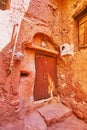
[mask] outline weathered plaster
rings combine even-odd
[[[23,108],[29,106],[31,106],[33,102],[34,99],[33,94],[35,79],[35,72],[36,74],[35,67],[35,52],[36,51],[32,50],[28,49],[30,50],[24,50],[24,58],[21,64],[20,69],[20,80],[18,90],[20,103],[20,107]]]

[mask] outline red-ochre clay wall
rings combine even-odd
[[[59,46],[61,43],[61,11],[60,12],[61,6],[61,2],[53,1],[39,1],[41,0],[36,1],[32,0],[30,3],[30,5],[22,21],[19,35],[18,40],[18,46],[17,46],[19,49],[21,44],[22,46],[23,51],[27,49],[25,48],[30,46],[35,45],[36,42],[38,42],[38,40],[41,33],[41,37],[49,37],[47,38],[51,40],[50,41],[53,47],[52,48],[56,48],[55,49],[57,53],[59,49]],[[29,76],[31,80],[27,80],[30,81],[31,86],[30,89],[29,88],[27,84],[27,89],[31,92],[30,94],[30,100],[33,101],[33,91],[35,82],[35,76],[31,79],[32,71],[30,68],[29,72]],[[32,51],[33,55],[33,59],[32,59],[35,66],[35,50]],[[24,68],[22,67],[22,72],[25,71],[24,69],[25,69],[26,63],[21,62],[24,64]],[[33,71],[34,76],[36,74],[36,70],[33,70]],[[32,62],[29,62],[29,66],[33,65],[32,64]],[[27,51],[29,54],[30,49]],[[32,55],[29,55],[29,57],[32,57]],[[36,46],[39,47],[37,43]],[[27,73],[28,71],[28,69],[26,69]],[[25,99],[26,97],[28,95],[25,95]],[[35,37],[35,36],[37,36],[36,40]],[[26,89],[24,90],[25,92],[26,90]],[[49,48],[51,49],[51,47]],[[28,57],[27,58],[28,60]],[[22,99],[22,96],[21,97]]]
[[[62,100],[65,104],[69,105],[72,107],[73,111],[78,117],[87,121],[87,115],[86,111],[87,107],[87,72],[86,74],[87,68],[86,66],[87,62],[86,58],[87,56],[87,52],[86,48],[84,49],[80,49],[79,51],[78,44],[78,27],[77,20],[72,16],[75,16],[77,14],[81,13],[81,12],[85,7],[87,5],[87,1],[83,0],[79,2],[78,0],[72,0],[74,1],[68,0],[63,0],[62,3],[62,39],[63,43],[66,42],[72,44],[74,44],[74,57],[70,56],[64,56],[59,58],[62,60],[58,60],[58,69],[59,85],[59,89],[58,89],[61,94]]]
[[[5,47],[0,53],[0,78],[0,116],[1,114],[0,122],[4,120],[9,120],[13,118],[17,117],[17,112],[19,108],[27,107],[28,106],[32,104],[33,98],[33,89],[35,77],[35,63],[34,65],[35,59],[34,59],[35,54],[34,50],[28,50],[28,52],[25,48],[27,44],[31,45],[33,43],[33,39],[36,34],[41,33],[45,35],[51,39],[53,41],[51,41],[54,45],[57,52],[59,50],[59,46],[61,43],[61,12],[60,10],[61,6],[61,2],[53,1],[45,1],[37,0],[39,1],[32,0],[28,9],[28,11],[26,11],[24,18],[22,21],[21,25],[17,42],[16,51],[17,52],[22,52],[24,55],[24,57],[22,61],[13,59],[15,60],[11,64],[12,54],[12,49],[14,45],[14,40]],[[23,76],[27,76],[25,75],[29,76],[29,79],[25,78],[24,80],[23,77]],[[9,70],[11,67],[11,73]],[[20,10],[21,12],[21,7]],[[30,53],[31,51],[31,55]]]
[[[33,38],[36,33],[43,33],[47,35],[53,40],[57,47],[61,42],[61,9],[60,11],[61,5],[60,7],[61,3],[62,2],[58,2],[55,0],[49,1],[51,0],[44,1],[46,0],[42,1],[39,1],[41,0],[36,1],[32,0],[30,3],[30,5],[27,12],[25,14],[25,19],[23,19],[22,23],[22,27],[20,33],[21,35],[19,37],[19,42],[26,42],[26,41],[30,43],[30,41],[31,43]],[[23,31],[24,29],[24,33]],[[22,36],[22,40],[21,38]]]

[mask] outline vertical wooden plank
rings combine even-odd
[[[84,45],[85,44],[84,41],[84,23],[80,25],[79,28],[79,40],[80,46]]]
[[[85,23],[85,33],[84,31],[85,35],[85,40],[84,38],[85,42],[85,45],[87,45],[87,20]]]
[[[87,16],[84,16],[83,18],[79,20],[79,41],[80,47],[85,47],[87,44]]]

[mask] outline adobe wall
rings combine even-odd
[[[38,39],[39,38],[39,34],[42,34],[42,37],[49,37],[51,44],[55,49],[57,53],[59,51],[59,47],[61,43],[61,10],[60,12],[61,6],[61,2],[57,2],[56,0],[52,1],[48,0],[48,1],[43,0],[45,1],[37,0],[39,1],[32,0],[30,3],[30,5],[22,21],[19,35],[18,40],[18,44],[17,49],[21,47],[22,44],[22,47],[23,51],[26,51],[26,48],[33,45],[37,42],[37,38],[35,42],[34,36],[35,37],[36,35]],[[33,76],[32,80],[29,80],[28,78],[28,82],[26,81],[27,83],[30,82],[29,84],[32,84],[30,88],[27,84],[27,88],[25,87],[25,92],[28,88],[30,92],[31,92],[29,96],[28,94],[28,98],[30,97],[31,102],[34,101],[33,97],[34,99],[33,91],[35,82],[35,76]],[[32,74],[32,70],[29,70],[29,78],[33,74],[35,75],[36,73],[36,69]],[[35,61],[35,53],[33,50],[33,54],[32,56],[34,57],[33,60],[34,63]],[[22,66],[22,71],[24,71],[26,64],[22,62],[24,65],[24,69]],[[25,98],[27,98],[27,94],[25,94]],[[30,65],[28,66],[31,66],[31,62],[29,62]],[[38,47],[38,43],[36,46]],[[31,97],[30,95],[32,95],[32,99]],[[29,55],[30,58],[31,56],[31,55]],[[28,70],[29,69],[25,70],[28,71]],[[50,47],[49,49],[51,49]],[[28,60],[28,57],[27,58]]]
[[[72,107],[73,111],[78,117],[87,121],[87,116],[86,118],[87,112],[86,114],[87,104],[87,81],[86,83],[87,77],[87,73],[86,75],[87,68],[86,66],[87,62],[86,58],[87,54],[87,50],[85,49],[83,49],[79,50],[78,45],[78,25],[76,19],[74,19],[73,15],[77,14],[75,13],[80,13],[84,8],[87,4],[87,1],[85,0],[81,0],[79,3],[79,0],[72,0],[74,1],[68,0],[63,0],[62,5],[62,39],[63,43],[75,44],[74,45],[74,57],[68,55],[60,57],[60,61],[59,59],[58,61],[59,66],[58,64],[59,75],[58,73],[59,81],[59,88],[58,90],[61,96],[62,102],[66,104],[71,107]]]
[[[35,75],[35,63],[34,65],[35,59],[35,52],[31,50],[26,51],[26,46],[28,45],[32,45],[34,36],[39,33],[41,33],[49,37],[52,41],[53,45],[57,52],[59,51],[59,46],[61,43],[61,10],[60,12],[61,6],[61,2],[57,2],[56,0],[50,0],[44,1],[46,0],[40,1],[42,0],[35,1],[37,0],[32,0],[30,3],[29,9],[28,10],[25,14],[24,19],[22,20],[16,47],[16,52],[22,52],[24,55],[24,59],[23,57],[22,61],[13,59],[13,63],[11,63],[12,55],[12,50],[14,42],[8,44],[1,52],[0,57],[1,59],[0,64],[0,68],[1,72],[0,77],[1,77],[0,84],[1,85],[0,90],[1,95],[0,102],[0,107],[1,109],[0,114],[3,116],[0,119],[1,122],[4,119],[8,120],[11,118],[10,117],[14,119],[14,117],[18,117],[17,115],[17,111],[21,108],[26,107],[32,104],[33,100],[33,96],[32,98],[34,85]],[[11,73],[9,70],[10,66],[11,68]],[[14,19],[17,20],[17,18]],[[15,23],[15,21],[12,22]],[[28,59],[28,63],[27,61]]]
[[[21,23],[22,28],[21,28],[19,37],[18,42],[23,42],[23,43],[27,41],[27,43],[31,43],[35,34],[38,33],[43,33],[49,36],[53,41],[55,45],[58,48],[61,42],[61,10],[60,12],[61,6],[60,7],[61,3],[62,2],[58,2],[55,0],[50,0],[44,1],[46,0],[42,1],[38,0],[38,1],[31,0],[29,8],[25,14],[25,16],[23,20],[22,21],[22,25]]]

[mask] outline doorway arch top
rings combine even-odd
[[[54,42],[53,41],[50,37],[43,33],[36,33],[33,38],[31,46],[29,43],[27,47],[30,48],[36,49],[37,50],[44,51],[50,53],[54,53],[52,54],[58,55],[59,53],[55,48]]]

